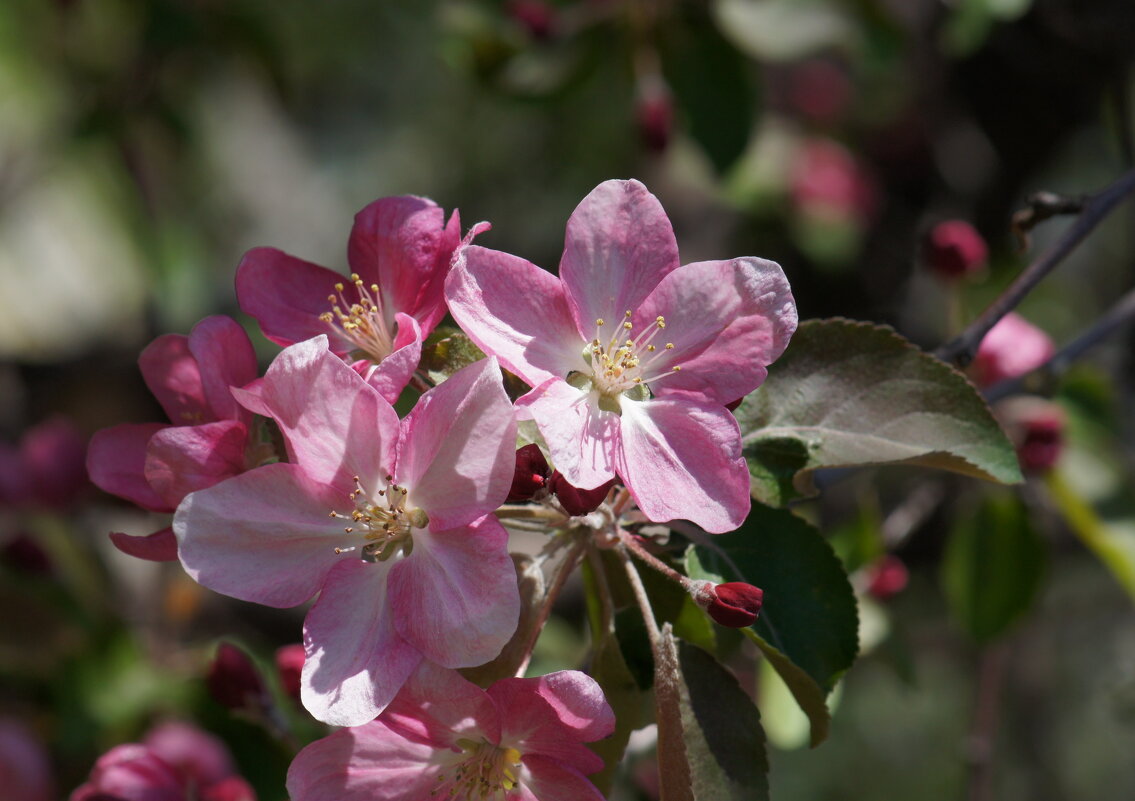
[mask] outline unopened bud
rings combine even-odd
[[[665,150],[671,138],[674,124],[674,102],[670,90],[662,77],[658,75],[649,75],[640,80],[635,99],[635,117],[640,137],[644,145],[653,152],[661,152]]]
[[[534,39],[541,41],[549,39],[553,34],[556,22],[554,8],[545,0],[511,0],[507,6],[509,15]]]
[[[867,588],[867,592],[876,599],[882,601],[888,600],[905,588],[909,579],[909,573],[904,563],[899,558],[892,555],[886,555],[880,559],[868,568],[869,582]]]
[[[246,652],[231,643],[222,642],[219,646],[206,678],[206,684],[211,695],[218,703],[232,710],[260,710],[265,704],[265,691],[263,681],[259,672]]]
[[[547,485],[550,469],[544,456],[536,444],[528,444],[517,450],[514,477],[506,502],[514,503],[530,500]]]
[[[987,245],[979,232],[966,220],[949,220],[937,224],[928,234],[924,244],[924,256],[927,266],[941,278],[954,279],[980,272],[984,268],[987,258]]]
[[[1055,347],[1052,340],[1044,331],[1033,325],[1019,315],[1011,312],[999,321],[985,336],[979,346],[972,367],[976,382],[981,386],[988,386],[999,381],[1021,376],[1045,364],[1054,355]]]
[[[281,685],[285,693],[297,701],[300,701],[300,693],[302,669],[305,661],[305,650],[303,644],[291,644],[279,648],[275,654],[275,661]]]
[[[995,408],[995,412],[1016,448],[1021,468],[1024,473],[1034,475],[1046,473],[1053,468],[1063,451],[1066,422],[1064,412],[1059,405],[1047,400],[1031,396],[1019,396],[1000,402]]]
[[[575,487],[568,482],[559,471],[554,471],[548,482],[549,489],[555,494],[561,505],[570,516],[579,516],[587,514],[595,510],[602,504],[615,482],[615,478],[595,489],[583,490]]]
[[[714,621],[723,626],[734,628],[744,628],[752,625],[756,622],[763,603],[763,590],[750,584],[742,582],[728,582],[720,584],[709,582],[697,582],[691,590],[695,602],[704,609]]]

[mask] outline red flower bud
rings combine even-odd
[[[868,568],[869,582],[866,591],[873,597],[881,601],[887,600],[904,589],[909,579],[909,573],[905,565],[899,558],[892,555],[886,555],[880,559]]]
[[[727,627],[742,628],[753,625],[756,621],[763,603],[763,590],[752,585],[742,582],[728,582],[716,585],[711,582],[699,582],[692,593],[695,601],[704,608],[712,619],[719,624]]]
[[[530,444],[524,446],[516,451],[516,462],[513,482],[506,500],[513,503],[530,500],[547,485],[550,470],[544,455],[536,444]]]
[[[217,702],[232,710],[260,710],[264,705],[266,696],[262,678],[258,670],[246,652],[231,643],[222,642],[219,646],[206,678],[206,684],[211,695]]]
[[[599,487],[589,490],[583,490],[576,487],[567,482],[559,471],[554,471],[548,482],[549,489],[554,493],[566,512],[572,516],[579,516],[587,514],[595,510],[602,504],[616,479],[612,479]]]
[[[970,223],[963,220],[948,220],[937,225],[930,231],[924,244],[924,257],[928,267],[942,278],[954,279],[979,272],[984,268],[987,258],[987,248],[983,238]]]
[[[302,669],[305,661],[305,650],[303,644],[291,644],[279,648],[275,654],[275,660],[281,684],[286,694],[298,701],[300,700],[300,690]]]
[[[674,122],[674,102],[670,91],[664,80],[659,75],[650,75],[640,80],[635,99],[635,117],[640,137],[644,145],[651,151],[660,153],[666,149],[672,134]]]

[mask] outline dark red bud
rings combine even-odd
[[[1063,449],[1063,419],[1056,415],[1052,415],[1028,420],[1025,424],[1025,431],[1023,441],[1018,448],[1018,455],[1021,467],[1024,472],[1034,474],[1047,472],[1055,465]]]
[[[635,102],[635,118],[641,140],[648,149],[655,152],[661,152],[665,150],[671,138],[674,124],[674,104],[671,92],[663,79],[657,75],[650,75],[639,81]]]
[[[928,233],[924,246],[924,257],[928,267],[943,278],[953,279],[980,272],[985,265],[987,258],[987,247],[983,238],[971,224],[963,220],[948,220],[937,225]]]
[[[513,482],[506,500],[513,503],[530,500],[547,485],[550,469],[544,456],[536,444],[530,444],[524,446],[516,451],[516,462]]]
[[[896,595],[905,588],[909,579],[909,573],[904,563],[898,557],[891,555],[886,555],[873,564],[869,569],[869,583],[866,591],[875,598],[881,601],[885,601]]]
[[[260,710],[265,704],[265,689],[260,673],[246,652],[231,643],[222,642],[219,646],[206,678],[206,684],[211,695],[217,702],[232,710]]]
[[[573,517],[587,514],[595,510],[602,504],[615,482],[615,478],[597,488],[589,490],[583,490],[576,487],[567,482],[559,471],[554,471],[548,482],[549,489],[554,493],[566,512]]]
[[[763,603],[763,590],[750,584],[739,582],[727,582],[715,586],[712,593],[714,597],[709,601],[706,611],[713,620],[723,626],[735,628],[743,628],[753,625],[756,621]]]
[[[303,644],[291,644],[279,648],[275,654],[275,660],[281,685],[285,693],[297,701],[300,700],[301,675],[305,659],[305,650]]]

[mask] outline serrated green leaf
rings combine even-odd
[[[692,577],[716,581],[741,580],[764,589],[764,606],[756,624],[743,632],[755,642],[787,684],[812,723],[813,746],[825,739],[830,718],[823,699],[856,658],[858,647],[858,619],[854,594],[839,559],[816,529],[789,512],[755,504],[743,527],[733,533],[715,536],[687,551],[687,573]]]
[[[1015,451],[978,392],[961,373],[908,342],[889,327],[840,319],[807,321],[801,325],[784,355],[771,367],[764,385],[746,398],[737,411],[756,499],[780,506],[798,496],[815,493],[810,480],[815,469],[903,463],[937,468],[1005,484],[1022,481]],[[785,475],[795,467],[790,484]]]
[[[1023,503],[1016,496],[1005,493],[988,497],[971,513],[960,518],[952,530],[943,561],[942,576],[947,599],[955,618],[977,642],[986,642],[1001,634],[1030,607],[1043,577],[1046,550],[1043,542],[1035,531]]]
[[[662,800],[669,801],[759,801],[768,798],[768,765],[759,712],[731,674],[704,650],[675,639],[666,625],[663,629],[656,659],[656,698],[659,729],[659,760]]]

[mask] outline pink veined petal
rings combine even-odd
[[[353,477],[358,475],[365,491],[373,498],[384,476],[392,472],[399,433],[397,414],[359,374],[328,350],[326,337],[317,337],[287,348],[279,354],[267,371],[259,390],[259,405],[276,420],[288,444],[290,460],[301,467],[310,479],[350,490],[354,487]],[[248,400],[247,395],[239,395],[243,402]]]
[[[198,424],[216,419],[206,398],[199,367],[189,348],[188,337],[180,334],[167,334],[157,338],[146,347],[139,356],[139,367],[146,384],[174,425]]]
[[[349,559],[338,564],[327,576],[323,591],[305,619],[304,640],[306,655],[301,680],[301,699],[306,709],[319,720],[337,726],[357,726],[371,720],[387,706],[420,663],[422,655],[396,632],[392,616],[404,613],[388,592],[389,563]]]
[[[614,714],[598,684],[590,677],[578,671],[566,670],[535,678],[508,678],[497,681],[486,691],[501,710],[502,720],[501,744],[514,746],[524,754],[538,753],[570,764],[584,773],[594,772],[603,768],[603,762],[594,752],[580,744],[608,737],[615,730]]]
[[[468,526],[441,532],[414,530],[414,553],[395,564],[390,573],[390,604],[396,612],[395,624],[399,633],[428,659],[446,667],[463,667],[480,665],[496,657],[515,631],[519,617],[519,598],[513,565],[507,551],[507,533],[495,517],[487,516]]]
[[[466,366],[423,395],[401,424],[402,431],[396,475],[397,480],[411,489],[406,503],[426,510],[433,530],[445,530],[464,525],[496,509],[507,496],[515,470],[516,425],[512,406],[503,388],[502,377],[497,361],[491,357]]]
[[[621,434],[622,445],[619,455],[619,472],[639,507],[649,519],[658,522],[686,518],[712,533],[731,531],[741,525],[750,510],[748,469],[742,456],[739,427],[735,418],[723,407],[704,406],[688,401],[657,399],[638,403],[624,398],[622,403]]]
[[[501,720],[497,707],[483,689],[462,677],[460,673],[424,660],[380,717],[381,722],[405,736],[441,749],[454,747],[458,739],[483,740],[493,743],[500,743]]]
[[[588,369],[581,355],[587,337],[581,335],[572,317],[562,282],[552,274],[521,258],[505,253],[476,246],[460,248],[445,287],[451,313],[460,326],[482,350],[497,357],[505,367],[533,386],[553,377],[565,377],[570,371]]]
[[[297,465],[279,463],[263,466],[187,496],[178,509],[173,522],[181,562],[191,577],[208,588],[232,597],[278,607],[295,606],[309,599],[323,584],[326,575],[337,562],[356,558],[335,553],[336,547],[349,547],[361,542],[361,537],[345,534],[340,521],[328,519],[332,510],[348,513],[355,507],[345,491],[310,480]]]
[[[616,469],[616,456],[619,446],[619,416],[614,412],[604,411],[598,407],[597,393],[581,391],[560,379],[550,379],[516,401],[517,413],[526,412],[534,419],[549,448],[556,469],[560,471],[570,484],[581,489],[594,489],[614,477]]]
[[[152,436],[169,426],[158,423],[122,424],[96,432],[90,442],[87,455],[87,470],[92,482],[102,490],[126,499],[148,510],[162,512],[172,512],[176,506],[170,504],[150,486],[145,477],[144,470],[147,446]]]
[[[173,768],[144,745],[129,743],[114,747],[98,759],[91,773],[90,780],[71,795],[72,801],[110,797],[124,801],[184,801],[186,792],[184,781]]]
[[[428,795],[435,786],[438,766],[430,763],[434,750],[431,746],[409,740],[376,721],[348,729],[342,729],[305,747],[295,758],[288,771],[286,787],[292,801],[441,801]]]
[[[244,423],[234,420],[224,420],[197,426],[171,426],[156,432],[148,441],[144,471],[146,480],[171,508],[175,508],[188,493],[212,486],[245,470],[245,449],[248,439],[248,431]]]
[[[205,318],[195,325],[188,337],[188,348],[198,365],[204,396],[216,420],[241,420],[247,424],[251,422],[250,417],[233,398],[229,387],[242,387],[258,377],[258,365],[252,344],[244,330],[237,322],[226,316],[216,315]]]
[[[171,526],[148,535],[140,536],[134,536],[119,532],[111,532],[109,536],[113,545],[121,552],[134,557],[149,561],[174,561],[178,560],[177,541]]]
[[[429,199],[415,196],[398,196],[375,200],[356,215],[348,245],[348,260],[353,272],[358,273],[367,285],[376,283],[380,288],[387,325],[393,324],[395,313],[404,312],[419,320],[424,335],[428,335],[446,313],[443,289],[453,252],[460,241],[460,220],[455,210],[447,225],[443,210]]]
[[[567,223],[564,252],[560,264],[560,276],[567,290],[568,301],[579,330],[588,341],[600,317],[609,323],[622,320],[624,311],[636,309],[664,276],[679,266],[677,245],[672,227],[659,201],[638,181],[609,180],[599,185],[578,205]]]
[[[395,404],[420,363],[423,339],[421,329],[415,319],[400,312],[397,316],[398,329],[394,344],[394,350],[378,364],[368,368],[369,375],[365,376],[367,382],[391,405]]]
[[[345,276],[321,266],[296,258],[274,248],[256,248],[246,254],[238,267],[235,282],[239,305],[244,312],[257,319],[265,336],[276,344],[287,346],[323,334],[330,336],[332,350],[341,356],[356,347],[337,328],[322,321],[320,315],[333,309],[329,295],[336,295],[335,284],[344,283],[344,295],[348,303],[355,302],[358,296],[354,286]]]
[[[662,351],[650,372],[660,372],[679,364],[682,371],[669,374],[650,385],[657,397],[684,397],[705,403],[724,404],[750,393],[765,380],[768,365],[781,355],[797,325],[797,312],[791,292],[782,270],[776,263],[751,257],[731,260],[691,263],[665,276],[634,316],[635,331],[644,330],[660,315],[667,321],[663,339],[676,345],[671,352]]]
[[[521,780],[536,801],[603,801],[604,797],[587,778],[575,769],[556,760],[536,754],[523,754],[522,759],[523,766],[527,769]]]

